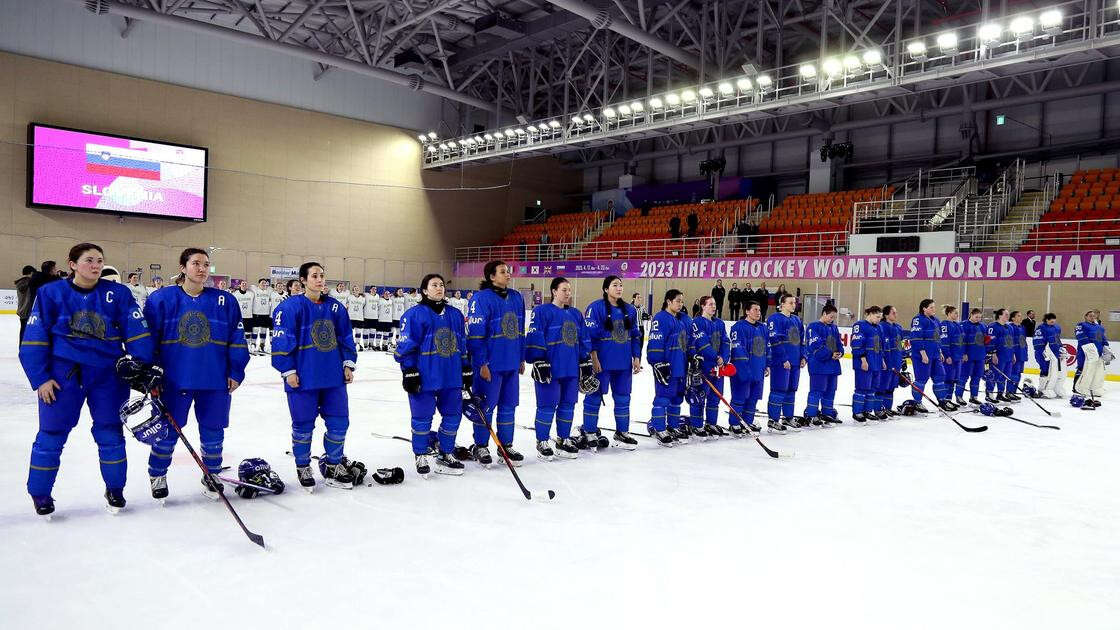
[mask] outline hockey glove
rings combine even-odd
[[[588,379],[594,376],[592,360],[589,357],[582,360],[579,365],[580,375],[580,380]]]
[[[407,393],[414,394],[420,393],[422,386],[421,376],[418,370],[414,368],[409,368],[404,370],[402,380],[402,387]]]
[[[898,388],[909,388],[912,381],[912,378],[908,370],[903,369],[900,373]]]
[[[403,468],[395,467],[393,468],[381,468],[376,470],[372,476],[373,481],[381,485],[395,485],[403,482],[404,478]]]
[[[1100,357],[1103,363],[1106,365],[1110,364],[1113,360],[1114,356],[1109,347],[1104,347],[1101,352]]]
[[[117,360],[115,369],[118,377],[136,391],[147,393],[161,385],[164,372],[159,365],[150,364],[140,361],[127,354]]]
[[[543,360],[533,361],[531,377],[535,381],[542,384],[548,384],[552,382],[551,366],[547,361]]]
[[[366,466],[361,462],[343,457],[342,461],[346,466],[354,478],[354,486],[363,483],[367,473]]]
[[[653,364],[654,371],[653,375],[657,383],[663,386],[667,386],[671,378],[671,367],[669,363],[665,362]]]
[[[467,364],[462,367],[462,372],[463,388],[470,389],[473,385],[473,379],[474,373],[473,369],[471,365]]]

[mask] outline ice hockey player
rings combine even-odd
[[[929,413],[922,403],[926,382],[932,379],[934,396],[938,406],[947,411],[952,411],[957,409],[950,399],[951,393],[946,385],[942,350],[940,342],[940,325],[934,314],[937,308],[934,299],[926,298],[920,302],[918,312],[912,319],[909,333],[911,360],[914,366],[914,375],[912,392],[915,408],[918,412]]]
[[[535,425],[538,458],[550,462],[555,455],[565,458],[577,458],[579,449],[571,438],[571,431],[581,378],[585,374],[590,376],[592,371],[590,336],[580,310],[572,307],[572,286],[564,277],[553,278],[550,286],[552,301],[533,308],[526,340],[526,360],[531,365],[536,397],[536,410]],[[556,421],[555,451],[549,441],[554,417]]]
[[[1084,320],[1075,327],[1075,337],[1078,345],[1077,356],[1077,368],[1078,374],[1074,384],[1074,392],[1085,398],[1084,406],[1100,407],[1099,397],[1103,396],[1103,387],[1105,367],[1113,358],[1104,328],[1098,321],[1095,309],[1085,312]]]
[[[901,325],[897,323],[897,309],[891,305],[885,305],[882,311],[882,318],[879,323],[883,354],[887,369],[881,372],[879,380],[875,387],[876,393],[880,403],[880,408],[885,410],[890,418],[899,415],[893,404],[895,390],[901,387],[910,388],[903,381],[900,375],[905,371],[905,331]]]
[[[241,316],[243,328],[245,333],[247,346],[250,345],[253,340],[252,330],[255,323],[253,316],[253,311],[254,293],[248,290],[248,284],[246,280],[241,280],[238,285],[237,289],[231,292],[239,308]]]
[[[1053,397],[1058,398],[1064,398],[1068,395],[1065,390],[1067,350],[1061,340],[1062,331],[1054,313],[1047,313],[1043,319],[1043,323],[1036,328],[1033,341],[1035,352],[1035,358],[1040,367],[1040,382],[1038,393],[1043,398]]]
[[[128,287],[137,303],[138,307],[142,309],[147,298],[150,292],[148,288],[144,286],[140,283],[140,273],[133,272],[128,274]]]
[[[722,396],[724,389],[724,378],[720,373],[724,365],[730,361],[730,344],[725,323],[716,316],[717,308],[715,299],[710,296],[703,296],[700,301],[701,307],[701,316],[692,320],[691,344],[694,360],[700,362],[700,370],[703,378],[716,387]],[[720,406],[719,396],[707,384],[703,382],[701,404],[690,405],[690,430],[699,440],[707,440],[727,434],[717,423]],[[633,315],[637,321],[637,312]]]
[[[390,338],[393,333],[393,323],[392,319],[393,309],[393,297],[389,290],[385,290],[382,295],[378,309],[377,342],[377,350],[388,351]]]
[[[840,423],[834,403],[838,380],[841,370],[840,360],[843,355],[839,329],[836,325],[837,309],[830,303],[823,307],[818,321],[812,323],[807,327],[805,352],[810,382],[807,405],[804,417],[808,423],[814,426]],[[874,392],[877,380],[871,383],[872,397],[876,403],[876,408],[882,409],[880,402]],[[882,410],[880,419],[886,419],[886,411]]]
[[[803,419],[794,416],[794,403],[799,381],[800,369],[806,365],[802,344],[804,328],[800,318],[794,314],[796,307],[796,296],[787,293],[777,295],[777,312],[771,314],[767,320],[768,342],[770,349],[770,393],[768,401],[769,429],[777,430],[774,425],[781,424],[784,429],[800,430]]]
[[[449,298],[448,302],[457,309],[465,313],[467,306],[467,300],[462,297],[461,291],[454,291],[453,297]]]
[[[217,476],[221,471],[225,430],[228,426],[232,394],[244,379],[249,358],[239,306],[229,293],[205,286],[209,273],[210,262],[206,250],[188,247],[180,254],[179,267],[185,278],[182,287],[169,287],[153,294],[143,310],[156,350],[156,363],[162,368],[164,385],[159,396],[171,416],[183,429],[187,424],[191,406],[198,423],[202,459],[209,472]],[[178,437],[176,432],[172,431],[152,446],[148,468],[152,497],[161,501],[168,496],[167,472]],[[211,476],[203,476],[203,494],[216,501],[223,485]]]
[[[623,282],[616,276],[608,276],[602,283],[602,297],[588,305],[583,315],[590,339],[592,368],[600,383],[598,390],[584,396],[583,420],[577,445],[581,448],[605,448],[609,443],[598,427],[599,413],[604,397],[609,392],[613,395],[615,430],[612,442],[616,446],[628,450],[636,449],[636,440],[628,434],[630,421],[630,399],[633,375],[641,371],[642,334],[636,311],[623,300]]]
[[[357,356],[346,308],[337,300],[326,295],[326,275],[324,267],[316,262],[307,262],[300,266],[299,277],[305,288],[303,295],[294,297],[282,303],[273,316],[276,334],[273,344],[272,365],[282,375],[292,421],[292,448],[300,484],[310,492],[316,484],[311,467],[311,441],[316,418],[322,416],[326,429],[323,442],[325,453],[320,466],[327,486],[350,489],[354,485],[356,468],[364,472],[365,466],[344,456],[344,447],[349,421],[347,385],[352,382]]]
[[[393,347],[399,341],[400,331],[400,320],[404,313],[410,306],[408,299],[404,294],[402,289],[398,288],[395,295],[392,299],[392,341]]]
[[[88,405],[92,419],[92,435],[98,447],[101,474],[106,486],[105,498],[110,511],[115,513],[125,506],[124,489],[127,469],[125,445],[119,409],[128,400],[128,386],[115,375],[114,364],[126,351],[139,361],[147,363],[152,360],[154,346],[145,321],[129,289],[123,285],[100,279],[105,256],[100,246],[90,243],[80,243],[70,249],[67,261],[72,277],[41,286],[33,304],[19,351],[19,361],[38,398],[39,429],[32,447],[27,487],[37,514],[48,517],[55,509],[51,492],[59,470],[61,453],[70,431],[77,425],[83,404]]]
[[[986,355],[986,326],[981,322],[982,312],[980,308],[974,308],[970,311],[968,320],[961,324],[963,351],[961,369],[956,387],[956,398],[962,407],[965,403],[964,398],[965,384],[967,380],[970,396],[966,404],[980,405],[979,393]]]
[[[474,373],[477,377],[473,390],[482,399],[484,419],[487,425],[493,422],[495,409],[497,413],[496,434],[512,465],[519,465],[525,457],[513,449],[516,408],[519,402],[519,390],[518,377],[525,372],[524,349],[525,314],[523,298],[520,293],[509,287],[511,276],[510,268],[503,261],[495,260],[486,263],[480,288],[470,303],[467,323],[467,343]],[[471,459],[488,467],[493,461],[487,446],[490,439],[489,428],[478,423],[473,428],[473,444],[470,450]]]
[[[746,422],[745,428],[740,422],[740,418],[731,413],[729,421],[731,434],[738,437],[760,433],[760,427],[753,421],[757,414],[757,403],[762,397],[765,377],[769,374],[768,361],[769,350],[766,326],[761,320],[761,309],[757,301],[748,300],[744,307],[744,318],[733,325],[730,333],[731,361],[737,370],[730,380],[731,405]],[[776,430],[783,431],[781,425],[777,424]]]
[[[959,313],[957,307],[950,305],[943,306],[944,319],[939,324],[939,341],[942,347],[944,379],[948,392],[944,397],[952,401],[954,391],[963,391],[960,381],[964,356],[963,333],[959,321]],[[955,403],[958,407],[968,404],[959,394]]]
[[[292,278],[287,281],[285,285],[286,292],[289,297],[303,294],[303,285],[298,278]]]
[[[996,319],[987,326],[987,363],[994,369],[986,370],[985,380],[986,402],[993,403],[1012,401],[1006,394],[1008,384],[1007,378],[1014,366],[1015,354],[1015,345],[1008,326],[1009,316],[1006,309],[1000,307],[994,314]]]
[[[466,351],[466,339],[462,314],[446,303],[444,278],[438,274],[428,274],[419,282],[423,296],[421,303],[406,310],[401,319],[402,333],[393,356],[402,368],[402,385],[408,396],[411,413],[411,435],[417,473],[425,477],[431,472],[433,459],[437,474],[461,475],[465,466],[453,456],[457,431],[462,418],[463,390],[472,386],[473,373]],[[437,437],[431,434],[434,412],[438,409],[442,418]]]
[[[1009,381],[1007,391],[1007,397],[1014,401],[1020,401],[1021,397],[1016,394],[1018,390],[1023,370],[1028,357],[1027,343],[1024,329],[1022,325],[1022,314],[1017,310],[1010,313],[1008,326],[1012,336],[1014,347],[1015,362],[1012,371],[1008,375]]]
[[[864,423],[870,419],[886,419],[889,415],[881,413],[883,402],[874,389],[881,380],[881,372],[887,369],[887,363],[883,356],[882,330],[879,325],[882,318],[882,308],[872,305],[864,309],[864,318],[853,325],[850,343],[852,350],[852,357],[854,377],[853,412],[853,420],[859,423]]]
[[[272,291],[270,287],[270,282],[268,278],[260,278],[257,285],[252,289],[253,296],[253,337],[250,343],[250,351],[256,354],[265,354],[265,345],[271,325],[271,317]]]
[[[338,282],[334,288],[329,291],[329,296],[337,300],[341,303],[345,305],[350,295],[350,292],[345,282]]]
[[[377,321],[379,308],[381,303],[381,298],[377,291],[377,286],[371,286],[365,300],[363,316],[363,322],[362,335],[359,347],[368,350],[374,349],[374,343],[377,335],[378,327]]]
[[[361,284],[353,284],[353,289],[345,303],[351,323],[351,327],[355,336],[355,348],[362,351],[361,338],[364,332],[364,323],[365,305],[367,299],[360,285]]]
[[[655,438],[660,446],[673,447],[677,442],[688,442],[687,433],[682,430],[680,413],[684,395],[684,380],[689,357],[691,321],[684,309],[684,301],[682,291],[671,289],[666,292],[661,309],[652,319],[647,347],[647,360],[653,370],[654,382],[654,396],[649,427],[650,435]]]

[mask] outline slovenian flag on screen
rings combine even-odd
[[[102,147],[87,145],[86,152],[86,171],[92,173],[142,179],[160,180],[160,163],[137,154],[141,152]]]

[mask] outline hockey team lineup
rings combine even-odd
[[[32,448],[27,487],[37,513],[49,519],[56,509],[51,495],[66,440],[85,403],[91,412],[108,510],[115,514],[125,507],[125,429],[150,449],[148,465],[150,496],[161,503],[170,495],[167,470],[180,440],[201,471],[201,493],[224,504],[249,539],[264,547],[263,537],[247,528],[225,494],[227,483],[242,500],[285,492],[282,475],[261,457],[243,459],[232,477],[222,461],[232,399],[244,380],[251,353],[267,353],[283,384],[291,419],[291,450],[297,484],[310,492],[318,486],[314,468],[328,488],[349,490],[359,485],[397,485],[406,479],[402,468],[373,469],[345,454],[347,434],[352,431],[349,393],[361,349],[392,351],[411,413],[409,436],[372,432],[372,436],[410,443],[418,476],[463,475],[467,463],[489,468],[500,458],[526,499],[555,499],[553,489],[535,495],[516,471],[526,459],[512,444],[516,428],[534,432],[538,460],[574,459],[611,448],[634,452],[642,442],[668,448],[723,438],[753,438],[771,458],[792,456],[792,450],[770,448],[759,439],[764,430],[775,435],[845,424],[837,407],[852,406],[848,420],[857,425],[936,413],[970,433],[987,431],[969,419],[1002,417],[1039,428],[1060,429],[1014,417],[1012,405],[1027,400],[1051,418],[1061,417],[1054,400],[1088,412],[1101,406],[1105,366],[1114,359],[1096,309],[1076,325],[1077,375],[1068,393],[1062,330],[1053,314],[1046,314],[1031,340],[1024,335],[1021,312],[1000,308],[986,325],[975,308],[962,323],[957,309],[924,299],[905,327],[896,306],[867,306],[852,331],[847,365],[833,304],[824,305],[819,320],[805,325],[796,314],[796,296],[779,294],[776,311],[763,321],[759,303],[746,301],[743,318],[727,327],[710,296],[700,298],[700,314],[688,316],[682,291],[670,289],[646,330],[635,307],[625,302],[623,280],[610,275],[602,281],[602,296],[581,310],[572,304],[572,284],[561,276],[550,281],[551,300],[534,308],[527,324],[524,298],[511,285],[511,267],[498,259],[487,263],[478,291],[448,298],[443,276],[429,273],[420,280],[415,305],[402,295],[363,299],[328,290],[324,265],[305,262],[281,299],[262,281],[258,292],[207,287],[210,261],[204,248],[184,249],[176,282],[137,299],[127,286],[101,278],[105,252],[93,243],[78,243],[69,252],[70,278],[44,286],[34,304],[18,356],[39,403],[39,430]],[[655,394],[646,420],[632,420],[630,399],[635,374],[651,369]],[[520,378],[532,379],[536,410],[533,426],[516,425]],[[850,401],[836,401],[838,379],[852,372],[855,390]],[[1037,386],[1021,376],[1032,348],[1042,376]],[[808,401],[799,415],[794,406],[803,368],[808,369]],[[198,450],[183,431],[192,406],[198,426]],[[313,457],[312,434],[320,417],[325,428],[321,454]],[[606,395],[613,401],[613,426],[599,425]],[[470,445],[457,444],[463,417],[470,423]],[[582,418],[575,417],[582,393]]]

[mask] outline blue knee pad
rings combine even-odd
[[[323,440],[323,445],[325,454],[325,458],[328,464],[336,464],[340,461],[344,454],[345,441],[349,423],[348,417],[342,416],[324,416],[324,421],[326,429]]]
[[[27,486],[28,493],[32,496],[50,496],[60,464],[61,453],[68,437],[69,429],[50,431],[40,430],[37,435],[32,447],[31,453]]]
[[[118,422],[111,425],[94,425],[91,431],[94,439],[98,446],[100,470],[107,489],[123,489],[126,482],[127,465],[124,439],[122,429],[123,425]]]

